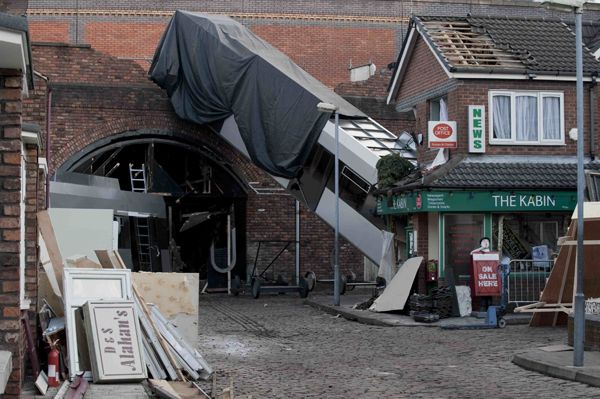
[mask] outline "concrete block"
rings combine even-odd
[[[0,351],[0,394],[4,394],[10,375],[12,371],[12,352],[8,351]]]

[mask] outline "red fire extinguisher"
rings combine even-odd
[[[48,379],[48,387],[58,387],[60,382],[60,373],[59,352],[57,346],[58,340],[53,343],[49,341],[50,347],[51,349],[48,355],[48,371],[47,375]]]

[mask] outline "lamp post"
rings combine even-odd
[[[339,261],[339,121],[338,106],[328,103],[321,102],[317,105],[317,109],[321,112],[332,114],[333,113],[335,117],[335,140],[334,163],[334,182],[335,204],[334,246],[334,306],[340,306],[340,297],[341,285]]]
[[[575,16],[576,44],[576,110],[577,128],[577,238],[576,265],[574,305],[574,337],[573,342],[574,348],[573,367],[582,367],[584,363],[584,339],[585,317],[585,304],[583,290],[584,250],[584,207],[583,203],[585,184],[583,158],[584,151],[583,86],[583,64],[582,41],[582,9],[586,1],[580,0],[550,0],[542,2],[551,7],[574,12]]]

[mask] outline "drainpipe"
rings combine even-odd
[[[50,146],[51,110],[52,90],[50,87],[49,77],[46,76],[41,73],[34,71],[34,75],[45,81],[46,85],[46,124],[45,128],[46,132],[45,143],[45,150],[46,162],[48,166],[48,172],[46,173],[45,182],[46,187],[45,192],[45,208],[48,209],[49,207],[49,189],[50,155]]]
[[[46,138],[45,143],[46,147],[45,150],[46,156],[46,160],[48,167],[48,171],[46,174],[46,209],[48,209],[50,201],[49,199],[50,193],[49,181],[51,160],[50,158],[51,154],[50,148],[51,122],[51,108],[52,94],[52,90],[49,86],[49,82],[47,82],[47,93],[46,100],[47,98],[46,109]]]
[[[595,126],[595,89],[597,85],[597,76],[593,74],[592,78],[592,82],[589,88],[589,107],[590,125],[589,129],[590,133],[590,144],[589,155],[592,162],[595,158],[595,134],[594,130]]]

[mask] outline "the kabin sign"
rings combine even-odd
[[[428,138],[429,148],[457,148],[457,143],[456,122],[452,121],[428,121]]]

